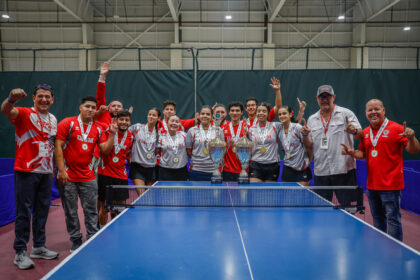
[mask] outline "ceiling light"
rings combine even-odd
[[[7,19],[11,18],[10,17],[8,14],[2,14],[2,18]]]
[[[231,20],[232,19],[232,15],[226,15],[225,18],[227,20]]]
[[[345,16],[344,15],[340,15],[339,17],[338,15],[338,20],[344,20],[345,18]]]
[[[411,29],[411,27],[410,26],[406,26],[402,29],[405,31],[410,31]]]

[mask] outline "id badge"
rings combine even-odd
[[[324,135],[321,139],[320,148],[323,149],[328,149],[328,138],[325,136]]]
[[[39,143],[39,157],[49,157],[50,153],[49,155],[49,143],[47,142],[41,142],[43,143]]]

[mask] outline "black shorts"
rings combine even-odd
[[[310,181],[312,178],[312,173],[310,167],[309,167],[304,170],[296,170],[288,166],[283,165],[282,175],[281,178],[283,182],[299,182]]]
[[[250,178],[255,178],[259,179],[263,181],[269,180],[272,181],[277,181],[279,176],[280,171],[280,167],[279,163],[264,164],[253,161],[252,160],[249,166],[249,172]]]
[[[343,174],[339,174],[324,176],[314,176],[314,186],[357,186],[356,169],[353,169]],[[355,189],[346,190],[342,189],[331,190],[325,189],[327,190],[318,190],[314,191],[326,199],[332,202],[333,196],[333,192],[335,193],[339,203],[344,206],[350,205],[352,201],[356,201],[358,198],[358,194],[359,190]]]
[[[176,169],[167,168],[159,166],[158,168],[159,176],[159,181],[188,181],[189,179],[189,175],[188,170],[186,166],[182,168]]]
[[[138,163],[132,162],[130,165],[130,169],[129,176],[131,180],[138,179],[142,180],[146,183],[150,182],[154,182],[157,180],[156,171],[156,167],[144,167]]]
[[[106,199],[106,187],[110,185],[128,185],[128,180],[111,177],[99,174],[98,175],[98,200],[103,201],[103,203]],[[129,193],[128,188],[119,188],[121,189],[115,188],[117,189],[113,189],[112,200],[115,201],[122,201],[126,200],[129,196]]]
[[[239,174],[241,173],[235,173],[224,171],[222,173],[223,181],[226,182],[237,182],[239,177]]]

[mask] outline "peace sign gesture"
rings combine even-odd
[[[304,101],[300,101],[300,100],[298,97],[297,99],[299,106],[299,113],[300,111],[304,112],[305,109],[307,105],[308,104]]]
[[[280,82],[276,77],[272,77],[271,79],[271,83],[270,86],[275,90],[280,90],[281,84],[280,86]]]
[[[399,134],[399,136],[401,136],[405,137],[409,140],[413,140],[413,139],[415,135],[415,133],[413,129],[407,127],[405,120],[403,123],[403,133]]]

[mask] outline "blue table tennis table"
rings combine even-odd
[[[299,208],[277,207],[158,207],[147,206],[126,209],[122,213],[82,246],[46,275],[43,279],[358,279],[420,279],[420,254],[413,249],[391,238],[343,210],[323,207],[303,207]],[[164,185],[193,187],[197,185],[211,185],[205,182],[158,182],[156,186]],[[274,183],[269,186],[287,187],[300,185],[293,183]],[[140,199],[153,194],[154,189],[149,189]],[[254,184],[250,187],[264,187],[268,184]]]

